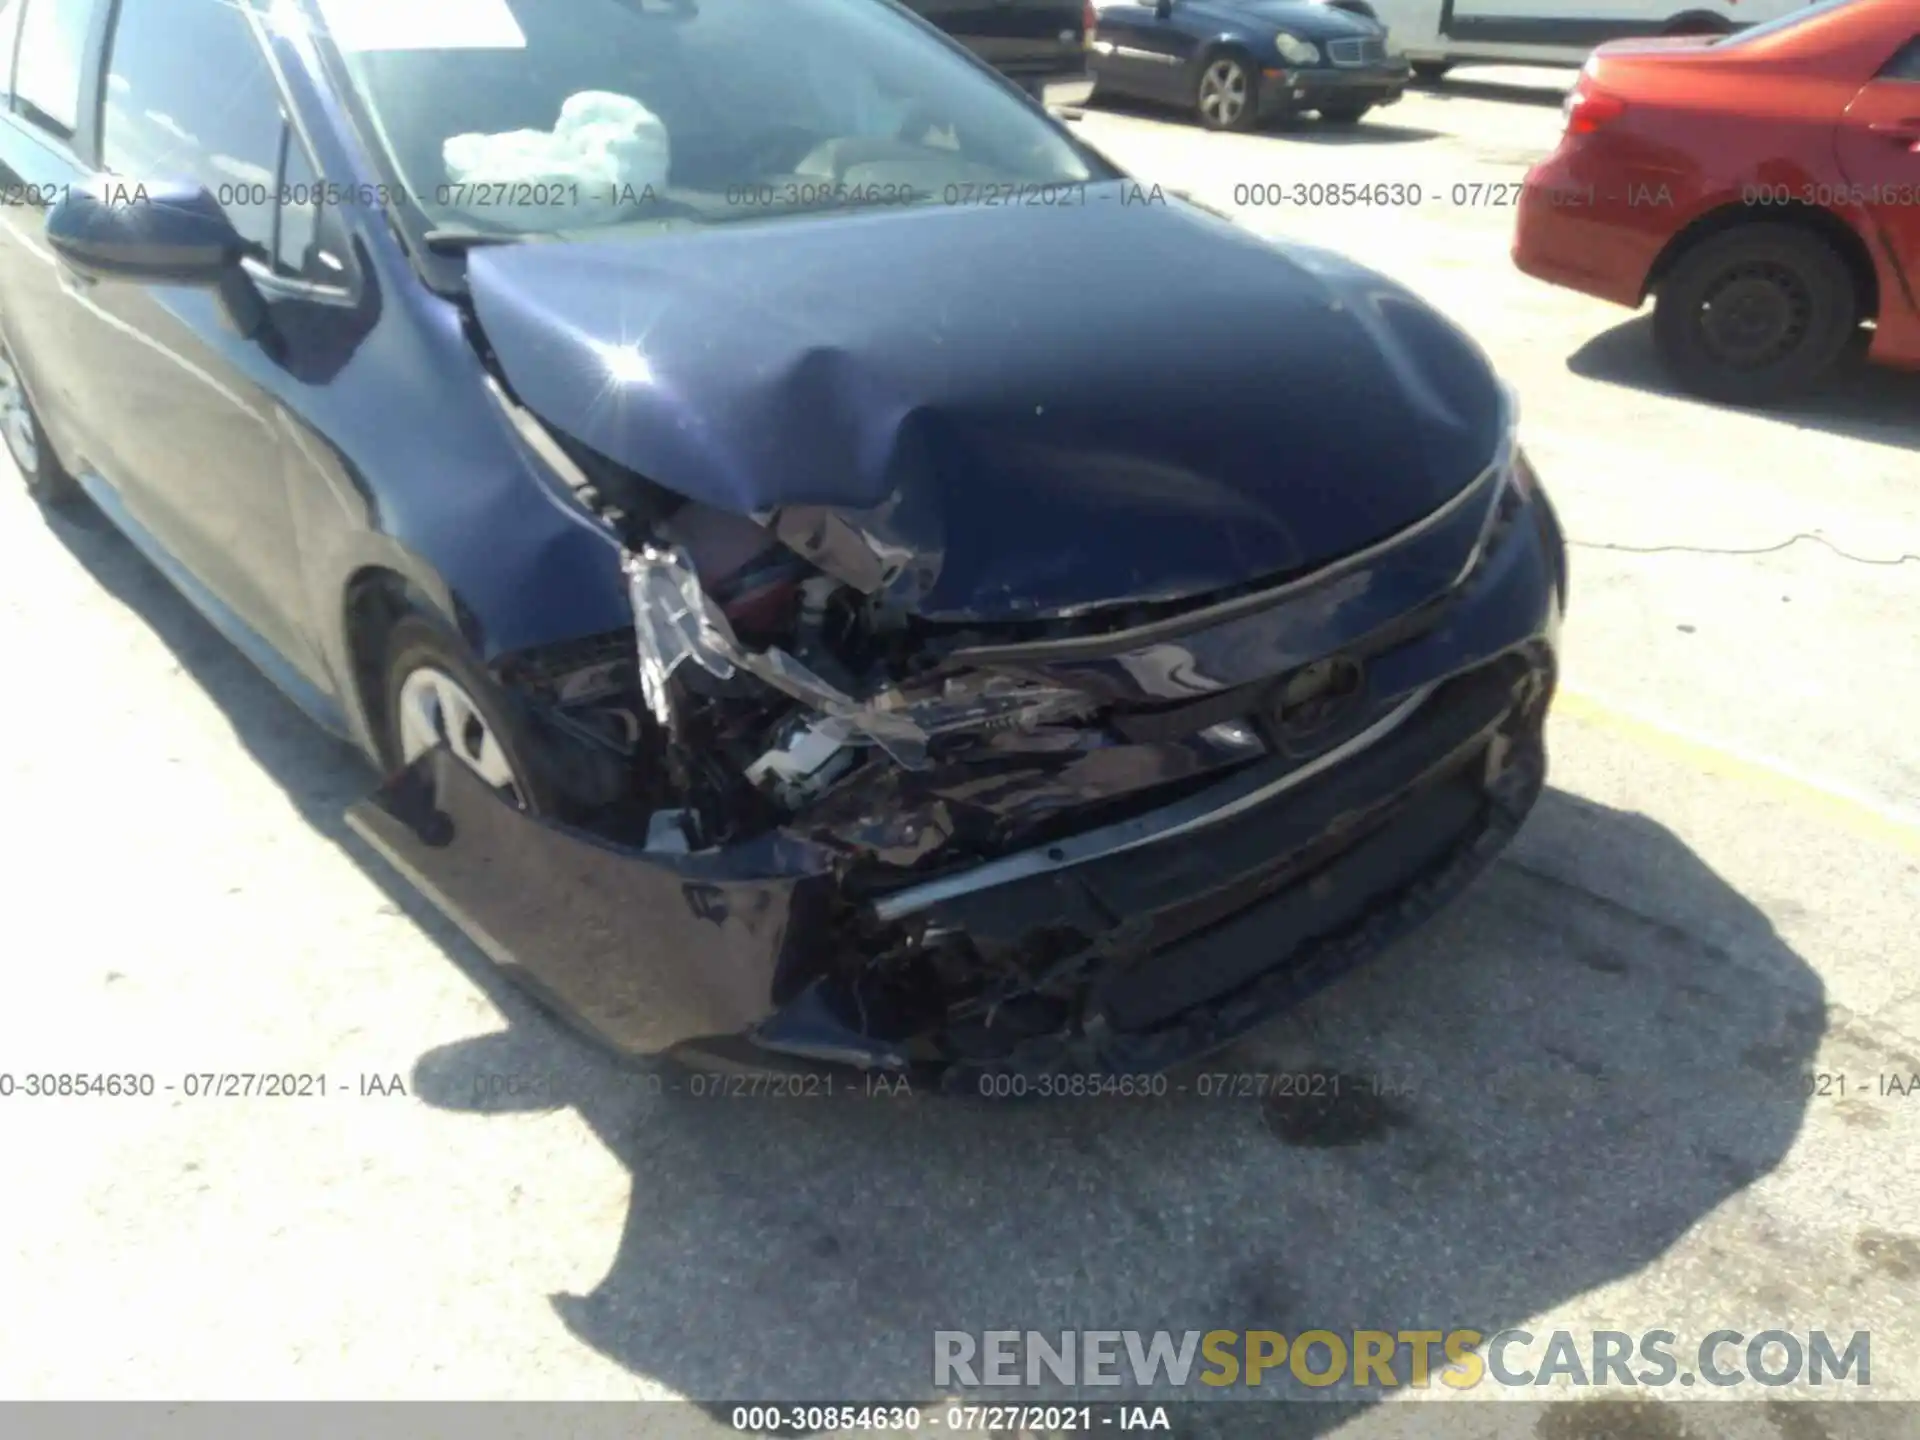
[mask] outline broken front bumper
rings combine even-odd
[[[1091,1069],[1119,1073],[1152,1071],[1225,1044],[1414,926],[1454,894],[1509,840],[1537,796],[1545,773],[1541,730],[1553,682],[1551,650],[1541,644],[1444,683],[1393,713],[1391,729],[1329,767],[1247,772],[1202,797],[1038,852],[868,901],[867,923],[964,936],[989,972],[1025,977],[957,1018],[940,1063],[957,1084],[980,1072]],[[843,909],[830,852],[783,835],[709,854],[667,855],[625,848],[520,814],[442,748],[428,755],[349,816],[355,828],[501,964],[514,970],[567,1018],[621,1051],[650,1055],[678,1049],[738,1055],[733,1036],[750,1035],[770,1065],[783,1056],[904,1070],[928,1058],[922,1037],[853,1024],[846,957],[833,954]],[[1059,1027],[1010,1040],[991,1034],[994,1009],[1028,994],[1053,998],[1064,1018]],[[1036,974],[1030,951],[1041,936],[1051,960]]]
[[[1361,655],[1379,708],[1348,741],[1308,761],[1272,754],[1166,806],[949,874],[849,887],[847,850],[790,830],[691,855],[627,847],[516,811],[443,750],[430,753],[349,814],[354,827],[500,963],[515,970],[572,1022],[621,1051],[770,1065],[832,1060],[897,1071],[932,1062],[963,1087],[984,1071],[1088,1068],[1121,1073],[1153,1070],[1222,1046],[1415,925],[1458,891],[1510,838],[1538,794],[1545,774],[1542,730],[1555,679],[1555,648],[1566,588],[1565,547],[1545,496],[1525,485],[1487,531],[1477,513],[1457,515],[1473,533],[1430,562],[1410,563],[1442,533],[1436,525],[1286,593],[1238,603],[1191,633],[1135,632],[1116,655],[1094,640],[998,657],[1114,689],[1170,674],[1206,678],[1210,694],[1232,695],[1244,671],[1277,673],[1277,656]],[[960,952],[979,985],[940,1016],[878,1004],[861,988],[890,965]],[[1158,664],[1177,644],[1181,665]]]
[[[1221,1047],[1297,1001],[1427,918],[1469,882],[1508,842],[1539,795],[1545,772],[1543,723],[1553,684],[1551,653],[1541,647],[1503,659],[1423,694],[1359,751],[1295,784],[1289,771],[1241,777],[1238,794],[1198,823],[1175,810],[1149,838],[1121,843],[1080,864],[1062,846],[1041,855],[1032,874],[975,888],[935,883],[891,898],[895,907],[914,902],[935,929],[963,933],[991,968],[1013,967],[1037,934],[1069,959],[1052,967],[1055,992],[1075,995],[1073,1024],[989,1057],[960,1057],[949,1078],[966,1086],[968,1074],[1085,1069],[1111,1073],[1148,1073]]]

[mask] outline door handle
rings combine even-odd
[[[1920,142],[1920,117],[1912,117],[1900,120],[1875,122],[1869,124],[1868,129],[1870,133],[1898,141],[1913,143]]]

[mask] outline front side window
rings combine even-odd
[[[104,168],[133,182],[196,181],[205,186],[222,205],[253,254],[270,261],[283,120],[279,94],[269,66],[241,8],[227,0],[122,0],[110,43],[101,143]]]
[[[76,131],[87,36],[95,0],[29,0],[19,34],[14,93],[15,109],[39,125],[68,138]]]
[[[563,234],[609,226],[708,225],[859,205],[948,200],[1006,184],[1070,184],[1109,176],[1099,163],[975,64],[883,0],[467,0],[455,8],[433,0],[311,0],[310,21],[323,29],[367,123],[405,188],[435,227],[506,234]],[[284,0],[273,23],[288,24]]]

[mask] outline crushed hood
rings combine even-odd
[[[544,421],[661,486],[727,511],[764,517],[788,507],[823,507],[850,516],[890,554],[907,554],[901,597],[931,619],[1006,619],[1117,602],[1177,599],[1319,564],[1383,538],[1440,506],[1484,469],[1501,439],[1503,396],[1485,357],[1455,328],[1399,286],[1323,252],[1269,244],[1201,210],[1125,181],[1086,187],[1074,204],[953,204],[767,221],[584,243],[538,243],[481,250],[469,257],[469,285],[476,315],[511,386]]]

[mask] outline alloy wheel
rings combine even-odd
[[[31,483],[38,473],[40,457],[35,423],[24,388],[9,357],[0,353],[0,431],[4,432],[7,449],[24,477]]]
[[[1203,74],[1199,90],[1198,106],[1204,118],[1218,127],[1229,128],[1238,122],[1244,113],[1249,99],[1249,83],[1246,69],[1238,60],[1222,58],[1213,62]]]
[[[438,745],[445,744],[465,766],[516,806],[526,808],[525,791],[502,744],[468,691],[444,671],[424,666],[409,673],[401,685],[398,702],[400,761],[407,766]]]

